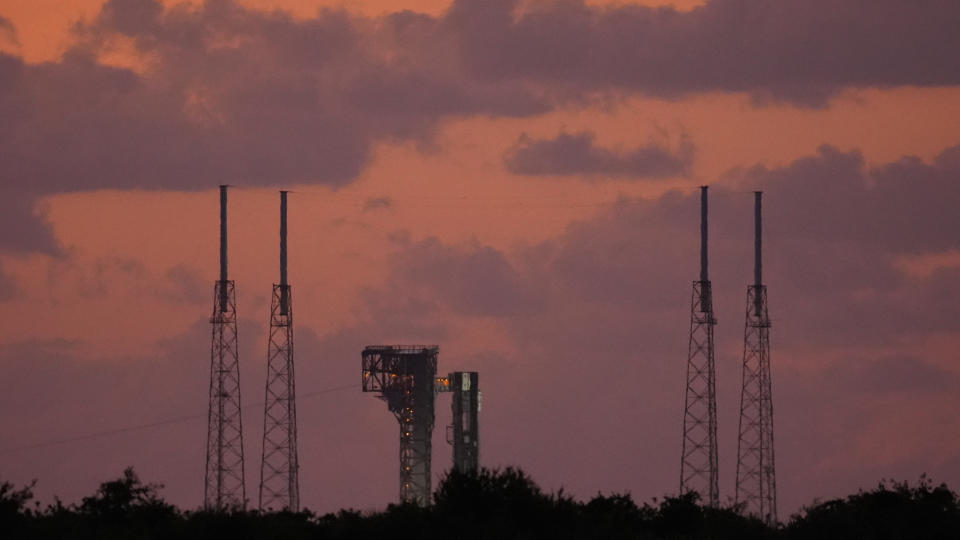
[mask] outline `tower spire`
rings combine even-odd
[[[708,186],[701,186],[701,228],[700,281],[705,282],[709,281],[708,272],[708,195],[707,197]]]
[[[280,311],[282,315],[288,315],[289,307],[289,296],[290,292],[288,284],[287,265],[287,191],[280,191],[280,284],[281,289],[280,306]]]
[[[287,285],[287,197],[287,191],[280,191],[280,285]]]
[[[221,310],[226,310],[228,306],[227,288],[224,284],[228,281],[228,258],[227,245],[228,241],[227,220],[227,203],[228,199],[227,194],[228,185],[219,185],[220,201],[220,275],[219,280],[222,285],[220,289],[221,296],[220,303]]]
[[[761,214],[762,198],[762,191],[754,191],[755,199],[755,207],[754,211],[755,221],[755,254],[754,277],[754,286],[760,286],[763,284],[762,277],[762,218]]]

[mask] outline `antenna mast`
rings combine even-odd
[[[691,309],[691,318],[686,381],[680,484],[680,492],[697,491],[709,506],[717,506],[719,502],[716,391],[716,374],[714,356],[714,328],[716,321],[713,311],[711,284],[708,275],[708,209],[707,186],[701,186],[701,253],[700,280],[693,282]]]
[[[744,346],[735,502],[745,504],[746,512],[761,519],[769,525],[775,525],[777,520],[772,391],[770,360],[769,330],[771,326],[767,308],[767,290],[762,281],[762,261],[761,257],[762,237],[761,204],[762,191],[755,193],[755,251],[754,284],[748,286]]]
[[[260,510],[287,510],[295,512],[299,510],[299,494],[296,411],[293,342],[293,322],[291,288],[287,280],[287,191],[280,191],[280,283],[273,285],[270,322],[270,331],[267,356],[267,375],[265,391],[265,404],[259,504]]]
[[[234,281],[228,279],[227,266],[227,185],[220,185],[220,275],[215,284],[213,313],[211,317],[212,331],[207,443],[205,478],[204,507],[210,510],[220,511],[243,508],[246,500],[245,491],[244,463],[237,337],[237,325]]]

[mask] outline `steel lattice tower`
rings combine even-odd
[[[716,321],[713,311],[711,284],[708,277],[708,218],[707,185],[701,188],[701,259],[700,280],[692,282],[691,319],[686,381],[680,485],[680,492],[696,491],[705,498],[708,505],[715,506],[719,503],[716,389],[716,374],[714,356],[714,328]]]
[[[746,512],[761,519],[769,525],[775,525],[777,521],[772,389],[769,349],[769,331],[771,326],[767,308],[767,291],[762,282],[761,248],[762,242],[761,203],[762,192],[755,192],[755,261],[754,284],[748,287],[746,313],[737,469],[735,502],[743,505]]]
[[[293,318],[291,288],[287,280],[287,191],[281,191],[280,230],[280,284],[273,284],[265,393],[264,425],[259,493],[259,509],[265,509],[298,511],[299,507],[299,493],[293,335]]]
[[[386,402],[390,411],[396,416],[400,426],[400,501],[425,506],[431,503],[431,458],[438,346],[367,346],[362,353],[362,391],[367,392],[379,392],[379,398]]]
[[[240,378],[238,359],[236,306],[234,282],[227,279],[227,186],[220,186],[220,278],[215,284],[213,313],[211,317],[212,333],[207,443],[204,502],[205,508],[219,511],[245,507],[245,491],[244,460],[241,412]]]

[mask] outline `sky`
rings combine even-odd
[[[629,491],[638,502],[677,492],[691,281],[698,279],[699,185],[710,185],[710,258],[716,316],[721,500],[733,498],[746,288],[752,277],[752,191],[764,190],[764,266],[770,309],[778,497],[781,519],[814,501],[872,488],[882,479],[915,480],[922,474],[960,488],[960,376],[957,307],[960,297],[960,80],[960,4],[950,0],[712,0],[708,1],[550,0],[193,0],[0,0],[0,478],[21,485],[34,479],[41,500],[77,501],[131,464],[145,480],[164,483],[163,496],[186,509],[202,504],[212,294],[218,261],[218,184],[230,184],[230,276],[237,285],[248,498],[256,501],[270,290],[278,278],[278,189],[290,189],[290,273],[295,309],[301,502],[315,511],[380,508],[397,498],[397,424],[382,402],[360,391],[360,350],[370,344],[427,343],[440,345],[440,371],[478,370],[482,389],[481,465],[521,467],[545,488],[581,497]],[[444,436],[450,402],[440,395],[434,440],[434,484],[452,462]]]

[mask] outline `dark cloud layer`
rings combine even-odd
[[[569,105],[582,105],[598,94],[638,93],[673,98],[700,92],[729,91],[800,104],[821,104],[843,88],[948,85],[960,83],[960,73],[950,53],[958,49],[959,4],[946,0],[918,3],[901,0],[806,1],[716,0],[689,12],[639,6],[591,7],[578,0],[529,3],[518,0],[458,1],[440,18],[404,11],[371,19],[340,10],[321,10],[314,18],[298,19],[281,11],[265,12],[244,8],[234,0],[211,0],[200,6],[162,7],[158,0],[109,0],[95,19],[76,25],[76,43],[57,61],[34,65],[0,52],[0,136],[2,179],[17,216],[30,216],[37,197],[47,193],[108,188],[197,189],[221,183],[252,185],[317,182],[340,186],[354,179],[366,165],[378,140],[429,140],[441,119],[476,115],[526,117]],[[648,146],[621,154],[595,147],[579,133],[521,147],[511,162],[517,170],[660,176],[689,167],[684,152],[668,154]],[[143,64],[143,71],[106,66],[97,60],[119,37],[130,41]],[[0,249],[52,250],[36,220],[24,236],[0,235]],[[583,159],[566,161],[550,156],[563,147]],[[16,36],[8,20],[0,19],[4,33]]]
[[[482,2],[459,0],[447,18],[457,28],[466,62],[478,77],[493,80],[513,79],[549,83],[573,93],[614,88],[670,98],[707,91],[747,92],[762,100],[769,99],[803,105],[823,106],[830,96],[847,87],[869,87],[957,85],[960,72],[949,51],[960,49],[960,37],[954,29],[960,24],[960,5],[950,0],[939,0],[918,3],[907,0],[788,0],[772,2],[761,0],[713,0],[689,12],[641,6],[590,7],[582,0],[567,0],[536,3],[519,0],[493,0]]]
[[[655,143],[628,150],[602,148],[595,144],[595,134],[588,131],[574,133],[561,133],[553,139],[535,140],[524,134],[507,153],[504,158],[507,169],[513,173],[525,175],[597,176],[657,179],[687,175],[690,171],[694,154],[694,147],[688,139],[684,138],[676,152]]]
[[[390,18],[374,34],[364,34],[364,22],[343,11],[323,11],[316,17],[302,22],[280,12],[267,14],[245,9],[227,0],[211,2],[196,10],[181,6],[165,12],[158,2],[145,0],[111,0],[97,19],[78,30],[79,42],[59,62],[33,65],[5,55],[1,62],[0,108],[11,113],[0,134],[0,141],[6,149],[5,173],[13,184],[33,183],[50,192],[107,188],[195,189],[219,183],[250,185],[314,181],[337,185],[352,181],[369,159],[372,143],[381,139],[426,137],[436,119],[451,113],[502,113],[499,107],[480,96],[484,91],[426,63],[424,59],[409,65],[386,60],[390,47],[367,43],[386,39],[402,24]],[[145,74],[103,65],[95,58],[109,38],[117,35],[129,37],[150,66]],[[537,112],[536,108],[523,111],[511,100],[511,112]]]

